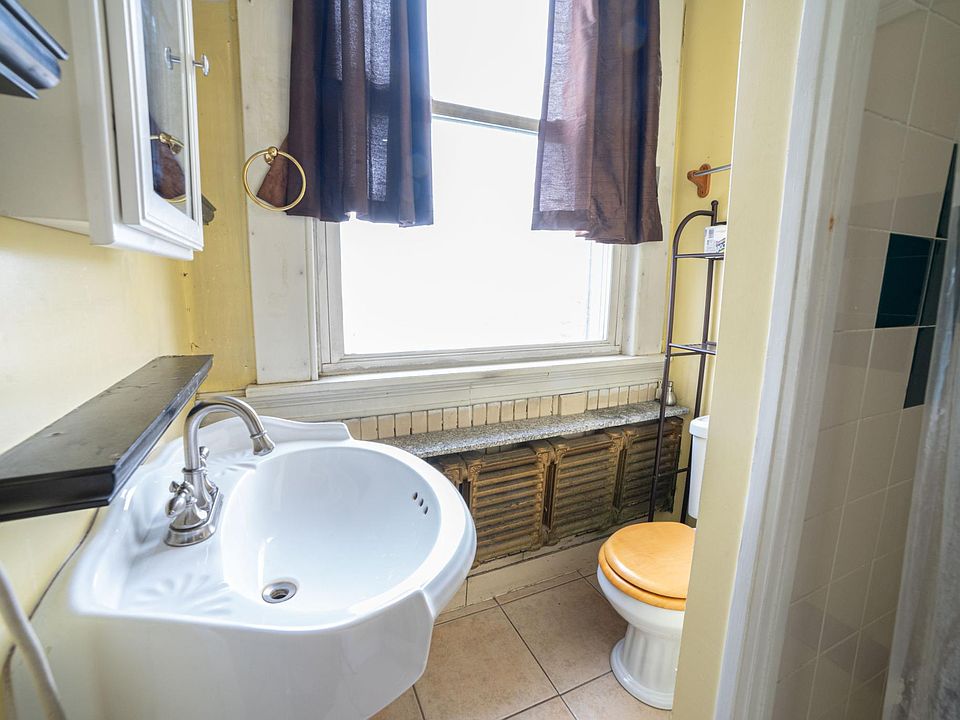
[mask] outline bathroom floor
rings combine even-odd
[[[440,616],[434,631],[428,666],[416,685],[374,718],[379,720],[666,720],[671,713],[645,706],[623,690],[610,671],[609,652],[625,631],[625,622],[616,614],[599,591],[593,572],[572,573]]]

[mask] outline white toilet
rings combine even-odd
[[[663,709],[672,709],[680,643],[693,548],[694,530],[685,524],[671,522],[636,523],[614,533],[600,549],[597,576],[601,589],[614,608],[629,623],[625,637],[617,643],[611,654],[611,667],[616,678],[629,693],[646,704]],[[688,516],[697,518],[709,415],[691,420],[692,452],[689,476],[690,486]]]

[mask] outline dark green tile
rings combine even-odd
[[[912,365],[905,396],[904,407],[908,408],[924,404],[934,340],[935,332],[935,327],[921,327],[918,331]]]
[[[896,234],[891,234],[887,252],[876,321],[876,328],[918,325],[928,270],[932,241],[927,238]]]

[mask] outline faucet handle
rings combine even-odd
[[[182,515],[187,509],[196,504],[196,499],[188,485],[184,484],[179,484],[173,497],[169,499],[166,505],[166,515],[169,517],[176,517]]]

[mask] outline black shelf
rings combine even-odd
[[[212,365],[212,355],[159,357],[0,456],[0,521],[107,505],[142,462],[182,409],[191,402]]]
[[[671,364],[676,357],[697,357],[699,364],[697,388],[692,417],[696,419],[701,414],[707,358],[717,354],[717,343],[707,340],[711,322],[715,261],[724,259],[724,253],[679,253],[679,245],[683,231],[693,219],[706,218],[710,225],[718,225],[718,201],[712,201],[709,210],[697,210],[686,215],[679,223],[673,237],[671,260],[671,274],[666,337],[666,351],[661,386],[665,397],[670,378]],[[708,260],[708,265],[704,286],[704,301],[701,331],[702,342],[686,343],[674,343],[674,332],[678,270],[678,262],[682,259],[693,259]],[[648,521],[654,521],[657,486],[659,481],[674,478],[682,472],[688,474],[692,457],[692,442],[686,467],[672,472],[655,472],[647,516]],[[660,468],[663,449],[666,418],[666,406],[661,403],[656,441],[654,468]],[[681,523],[686,521],[689,502],[689,483],[685,483],[680,517]]]
[[[673,349],[677,349],[697,354],[709,355],[714,356],[717,354],[717,342],[707,342],[705,343],[670,343],[669,347]]]
[[[724,259],[724,253],[683,253],[673,256],[677,259],[697,259],[720,260]]]

